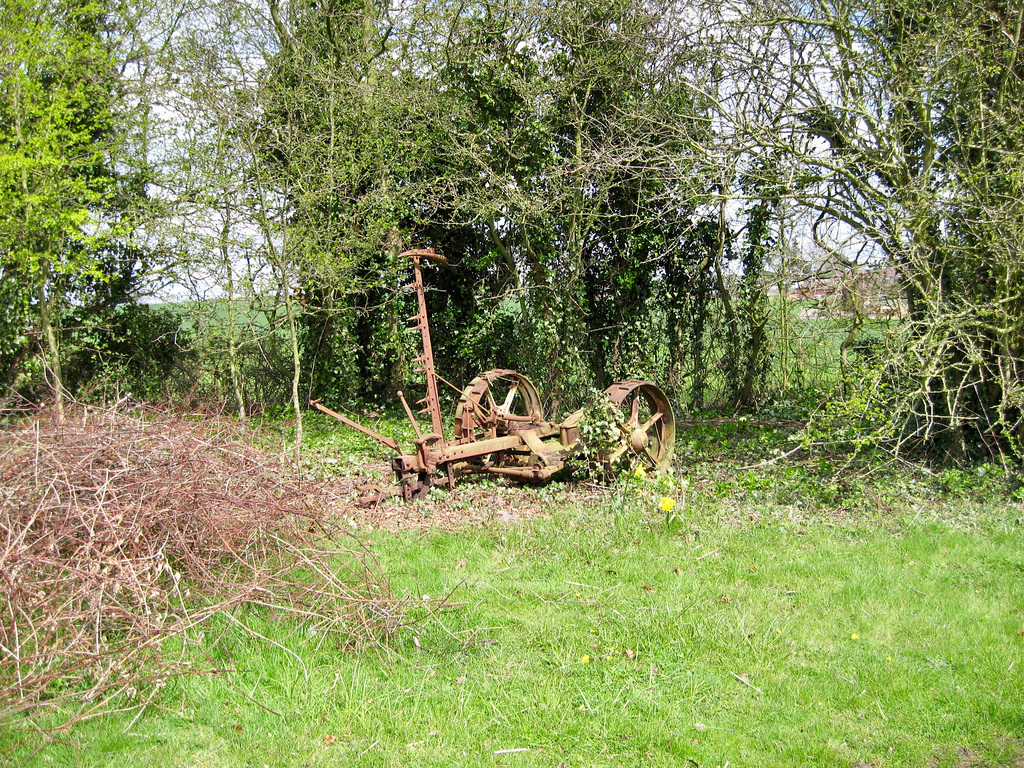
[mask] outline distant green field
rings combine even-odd
[[[227,299],[212,299],[200,301],[157,303],[150,305],[154,310],[166,311],[180,318],[183,329],[191,333],[210,328],[227,327],[230,315]],[[243,300],[235,300],[234,310],[236,327],[240,330],[254,329],[259,333],[271,327],[266,313],[258,311],[250,302]],[[286,318],[283,308],[276,311],[275,316],[278,322]]]

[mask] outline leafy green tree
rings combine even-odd
[[[294,289],[301,290],[303,303],[295,321],[301,326],[310,389],[319,397],[361,388],[360,394],[381,394],[399,377],[405,345],[392,299],[402,267],[394,257],[402,250],[401,217],[408,205],[400,191],[419,155],[415,133],[395,130],[395,126],[418,121],[416,100],[395,79],[390,58],[393,23],[386,7],[360,1],[327,4],[299,3],[270,7],[280,48],[270,59],[260,94],[260,122],[255,131],[253,172],[281,205],[280,223],[286,228],[289,250],[284,259],[290,266]]]
[[[105,7],[87,0],[13,0],[0,8],[0,48],[5,52],[0,90],[0,266],[5,289],[14,295],[14,307],[31,308],[41,335],[58,418],[62,418],[65,393],[59,345],[60,318],[67,307],[66,294],[81,281],[108,279],[103,256],[127,235],[118,199],[125,191],[115,170],[120,137],[115,106],[119,83],[108,39],[113,33]],[[26,329],[9,323],[5,351],[14,361],[25,358]]]

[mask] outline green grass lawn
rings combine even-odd
[[[309,635],[300,624],[242,611],[236,617],[280,645],[258,642],[227,621],[209,630],[199,660],[219,666],[229,679],[198,677],[171,679],[146,711],[117,713],[80,724],[32,756],[25,733],[10,728],[0,736],[0,758],[33,765],[127,766],[647,766],[1019,766],[1024,758],[1024,545],[1020,502],[949,499],[880,512],[807,513],[769,487],[763,499],[738,486],[706,484],[693,491],[680,521],[669,524],[649,500],[633,500],[637,483],[618,496],[568,505],[558,492],[548,493],[549,518],[452,532],[367,535],[396,593],[415,597],[409,611],[420,623],[402,630],[385,647],[338,648],[330,638]],[[436,611],[436,598],[447,595],[447,605]]]

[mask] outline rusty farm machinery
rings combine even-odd
[[[447,265],[447,259],[430,249],[416,249],[401,254],[413,261],[414,281],[410,287],[417,295],[418,312],[409,320],[422,337],[422,354],[416,359],[426,380],[426,396],[417,402],[431,421],[431,430],[424,434],[410,405],[401,390],[397,394],[416,435],[412,453],[403,453],[396,441],[324,406],[318,399],[311,402],[314,407],[370,437],[395,452],[391,465],[398,482],[392,487],[361,486],[360,504],[372,504],[390,496],[401,496],[407,501],[425,497],[432,487],[453,488],[458,478],[467,474],[482,473],[536,482],[545,481],[565,469],[567,460],[581,448],[581,425],[587,410],[576,411],[560,422],[546,421],[540,393],[527,377],[511,369],[493,369],[480,374],[460,390],[454,413],[453,430],[445,432],[438,389],[439,380],[433,358],[420,260]],[[672,459],[675,437],[674,413],[664,392],[651,381],[632,379],[613,384],[604,391],[614,411],[611,439],[604,441],[598,454],[591,457],[609,470],[623,461],[655,473],[666,470]]]

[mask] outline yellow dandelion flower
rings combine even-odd
[[[859,635],[856,633],[852,633],[851,636],[851,640],[853,640],[855,641],[859,639]]]
[[[642,465],[638,465],[634,470],[634,476],[638,478],[642,478],[646,477],[647,473],[645,469]]]
[[[671,512],[674,508],[675,504],[675,500],[673,498],[665,496],[666,497],[662,497],[659,503],[659,507],[663,512],[667,513]]]
[[[586,664],[590,662],[590,658],[589,655],[583,655],[581,659],[581,663]]]

